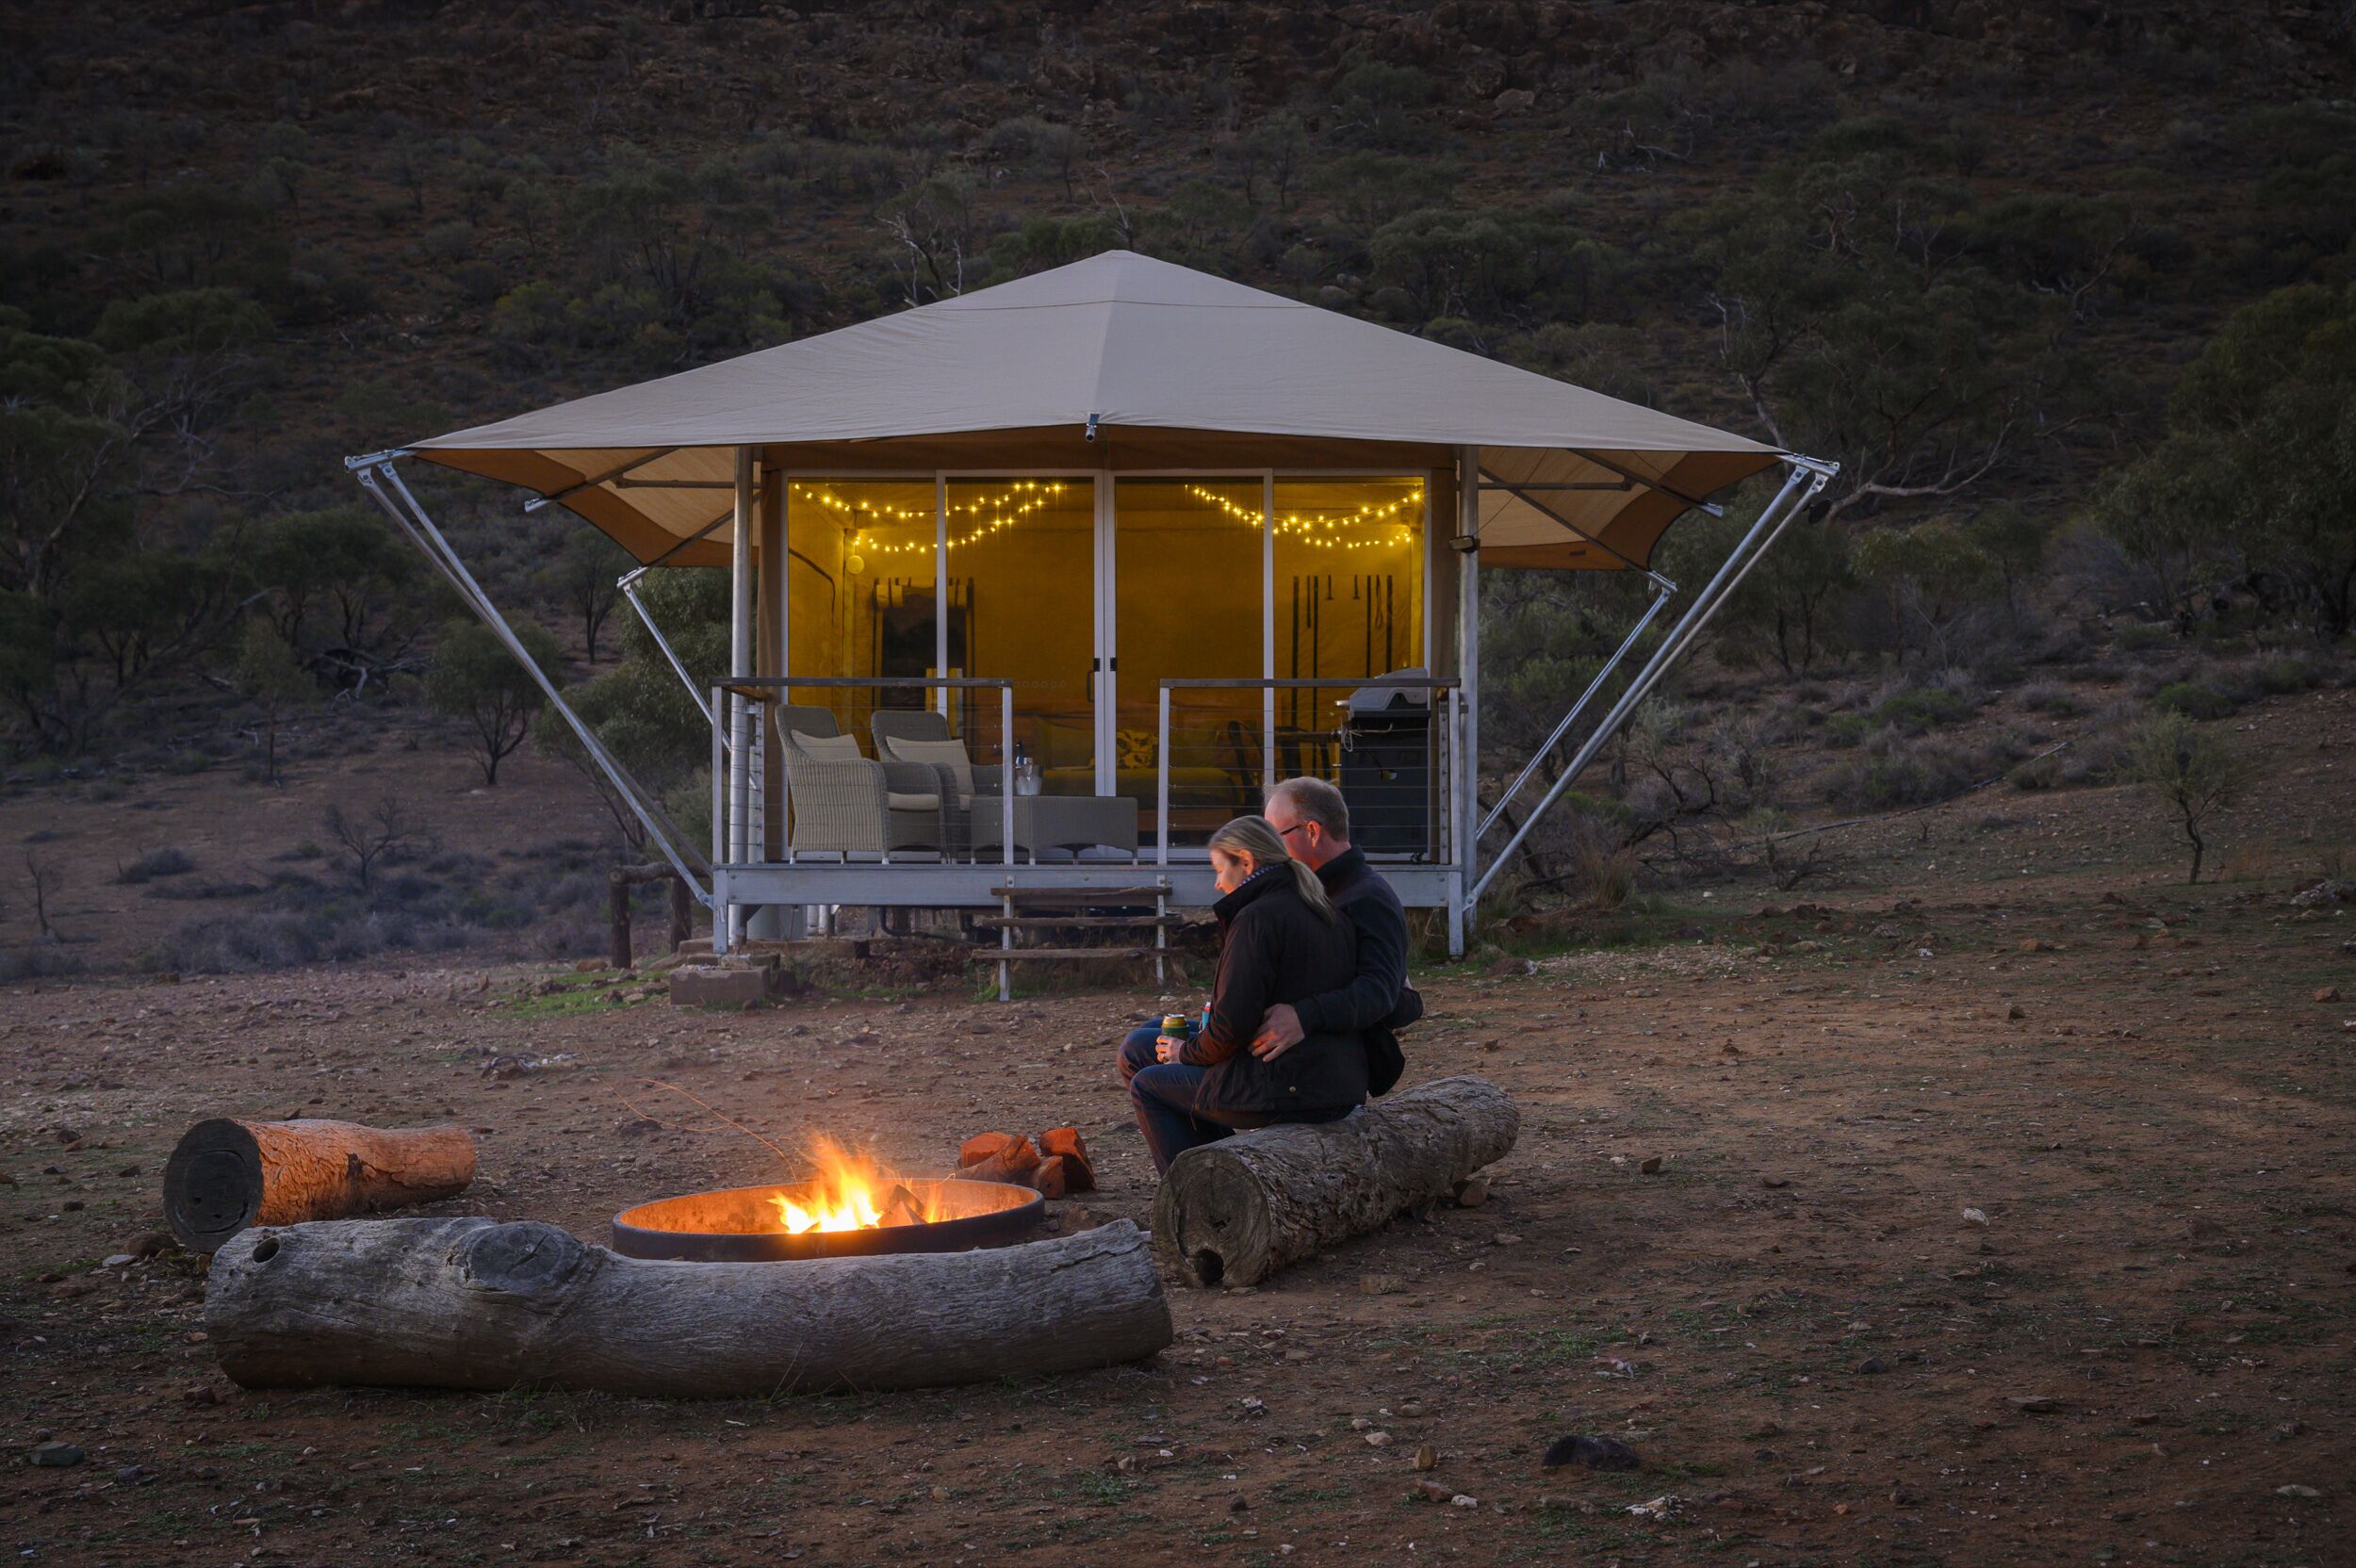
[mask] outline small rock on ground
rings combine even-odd
[[[1635,1451],[1623,1443],[1610,1437],[1573,1434],[1561,1439],[1549,1446],[1542,1460],[1543,1466],[1550,1468],[1575,1464],[1601,1471],[1624,1471],[1638,1469],[1642,1463]]]

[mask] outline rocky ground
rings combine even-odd
[[[1061,1228],[1147,1213],[1151,1174],[1108,1070],[1117,1034],[1167,1000],[1148,990],[1036,995],[1006,1005],[942,994],[844,994],[746,1013],[683,1012],[567,969],[391,967],[21,987],[0,994],[6,1057],[6,1443],[8,1532],[25,1561],[815,1562],[1508,1561],[2321,1563],[2345,1560],[2356,1435],[2350,1300],[2356,1249],[2356,918],[2289,900],[2313,876],[2258,875],[2186,890],[2164,834],[2117,792],[2074,792],[2003,833],[1951,811],[1883,847],[1889,885],[1772,899],[1726,891],[1683,909],[1679,936],[1432,971],[1410,1077],[1479,1071],[1512,1090],[1526,1120],[1486,1203],[1400,1222],[1248,1291],[1170,1291],[1178,1342],[1152,1363],[1073,1379],[944,1392],[672,1405],[578,1394],[244,1393],[218,1374],[205,1339],[202,1261],[155,1245],[162,1158],[195,1116],[334,1114],[387,1125],[455,1120],[476,1131],[482,1179],[445,1211],[550,1218],[591,1239],[631,1200],[773,1176],[775,1156],[646,1080],[672,1082],[774,1136],[837,1134],[910,1169],[941,1167],[965,1131],[1078,1121],[1100,1154],[1106,1190],[1061,1207]],[[2282,726],[2310,832],[2331,799],[2330,725]],[[1546,1446],[1571,1433],[1617,1437],[1643,1458],[1633,1473],[1542,1468]]]

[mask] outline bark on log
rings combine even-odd
[[[476,1152],[469,1134],[458,1127],[385,1130],[325,1119],[253,1122],[215,1118],[190,1127],[169,1159],[163,1175],[166,1221],[177,1239],[193,1250],[210,1253],[246,1228],[339,1217],[445,1199],[466,1189],[476,1173]]]
[[[777,1263],[681,1263],[628,1259],[547,1224],[465,1217],[330,1222],[249,1231],[221,1249],[206,1281],[205,1327],[228,1376],[248,1388],[341,1384],[496,1390],[536,1385],[658,1397],[761,1397],[781,1392],[934,1386],[1100,1367],[1151,1356],[1172,1340],[1171,1319],[1144,1233],[1127,1220],[1065,1237],[995,1250]]]
[[[1157,1254],[1173,1272],[1195,1285],[1255,1283],[1279,1267],[1356,1234],[1376,1229],[1405,1209],[1449,1193],[1457,1182],[1508,1153],[1518,1136],[1519,1111],[1501,1088],[1470,1075],[1436,1080],[1366,1104],[1337,1123],[1284,1125],[1244,1133],[1182,1153],[1164,1176],[1152,1214]]]

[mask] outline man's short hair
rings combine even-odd
[[[1301,821],[1318,825],[1327,838],[1347,843],[1350,840],[1350,814],[1343,793],[1328,781],[1310,776],[1298,776],[1280,781],[1268,790],[1268,798],[1272,801],[1280,797],[1289,801]]]

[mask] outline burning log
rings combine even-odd
[[[1088,1369],[1149,1357],[1171,1342],[1171,1319],[1143,1233],[1126,1220],[1069,1236],[995,1250],[775,1263],[676,1263],[629,1259],[547,1224],[465,1217],[327,1222],[248,1231],[220,1249],[206,1281],[205,1326],[226,1373],[243,1387],[352,1385],[500,1390],[526,1385],[597,1390],[633,1397],[740,1397],[791,1391],[910,1388]]]
[[[1166,1172],[1152,1213],[1156,1251],[1172,1270],[1195,1285],[1255,1283],[1278,1268],[1351,1236],[1374,1230],[1403,1210],[1450,1193],[1457,1183],[1511,1151],[1518,1135],[1519,1111],[1501,1088],[1470,1075],[1435,1080],[1363,1106],[1338,1122],[1277,1126],[1241,1134],[1184,1152]]]
[[[327,1119],[258,1122],[214,1118],[190,1127],[170,1157],[164,1172],[164,1206],[168,1226],[187,1248],[208,1253],[251,1226],[335,1218],[445,1199],[467,1187],[476,1171],[476,1152],[469,1134],[458,1127],[384,1130]]]

